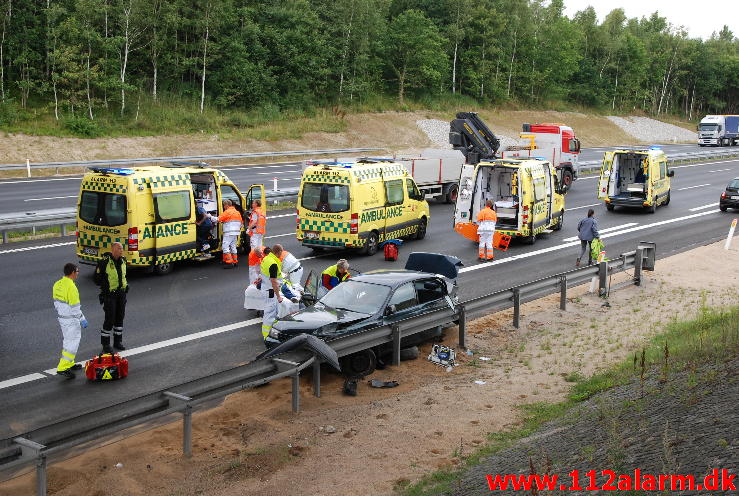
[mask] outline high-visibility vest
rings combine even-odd
[[[338,271],[338,267],[339,266],[335,265],[330,266],[322,272],[322,275],[329,275],[330,279],[331,288],[336,287],[335,286],[349,278],[350,276],[348,271],[345,272],[343,276],[339,276]]]
[[[497,219],[497,214],[490,207],[486,207],[480,211],[477,216],[478,226],[478,232],[491,232],[495,230],[495,226]]]
[[[81,309],[80,299],[78,290],[74,282],[71,278],[65,276],[54,283],[52,293],[55,308],[60,319],[79,319],[83,317]]]
[[[219,221],[223,224],[223,234],[237,234],[241,231],[241,227],[243,222],[241,215],[233,206],[229,206],[219,217]]]
[[[108,283],[108,291],[112,292],[118,290],[124,290],[127,288],[126,267],[126,261],[124,257],[120,257],[121,263],[121,280],[119,280],[115,262],[112,256],[107,256],[108,261],[105,266],[105,273]]]
[[[261,272],[263,281],[269,281],[270,277],[269,269],[273,264],[277,264],[277,278],[278,286],[281,286],[283,282],[282,275],[282,265],[280,259],[272,253],[270,253],[262,259],[261,266]],[[264,284],[263,282],[263,288],[272,289],[270,283]]]
[[[254,229],[255,234],[266,234],[266,218],[260,206],[252,210],[250,220],[251,218],[251,222],[256,222]]]
[[[287,251],[283,250],[280,257],[279,257],[282,264],[283,264],[284,270],[288,273],[298,270],[300,267],[300,262],[292,255]]]

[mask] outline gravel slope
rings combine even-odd
[[[608,116],[609,120],[618,126],[626,133],[643,142],[658,142],[662,143],[667,142],[697,142],[698,137],[697,133],[685,129],[677,126],[646,117],[630,116],[625,118],[614,116]]]

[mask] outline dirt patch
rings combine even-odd
[[[632,286],[611,293],[608,306],[582,286],[569,292],[568,311],[559,311],[557,295],[523,305],[521,329],[513,328],[511,311],[498,312],[470,323],[468,340],[473,356],[461,354],[461,365],[449,372],[424,360],[430,345],[423,347],[420,359],[374,373],[372,379],[399,381],[399,388],[375,390],[362,381],[356,398],[341,395],[342,378],[326,373],[320,398],[313,398],[308,377],[301,384],[303,413],[294,416],[290,411],[290,381],[278,381],[267,387],[229,396],[221,407],[194,415],[193,458],[187,461],[180,456],[181,428],[179,423],[150,431],[54,465],[49,478],[52,495],[107,493],[112,486],[121,494],[212,495],[314,494],[319,495],[356,494],[359,488],[372,487],[372,494],[389,494],[432,470],[459,464],[461,455],[468,454],[484,443],[487,434],[515,425],[520,421],[519,404],[562,400],[570,388],[567,379],[578,373],[585,376],[626,358],[673,319],[692,317],[702,305],[722,306],[739,300],[739,250],[724,251],[720,242],[658,261],[657,272],[648,273],[643,287]],[[31,493],[34,478],[28,475],[0,485],[0,496]],[[445,342],[455,346],[457,338],[453,329],[447,332]],[[613,276],[613,284],[625,280],[629,274]]]

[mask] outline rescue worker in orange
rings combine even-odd
[[[218,221],[222,224],[223,239],[222,244],[224,269],[235,268],[238,263],[237,246],[237,241],[243,226],[242,216],[234,206],[232,200],[223,200],[223,213],[218,217]]]
[[[260,279],[260,268],[261,262],[264,256],[265,247],[259,246],[252,249],[248,255],[249,275],[249,284],[255,284],[258,279]]]
[[[261,200],[253,200],[251,207],[253,208],[249,219],[249,223],[247,231],[250,237],[250,246],[252,250],[263,245],[263,239],[266,232],[266,217],[261,207]]]
[[[486,207],[479,212],[477,217],[479,241],[479,261],[488,261],[493,260],[493,242],[495,231],[495,227],[497,219],[497,215],[493,208],[493,202],[490,200],[486,200]]]

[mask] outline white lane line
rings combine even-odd
[[[602,229],[599,230],[599,233],[603,233],[615,231],[629,227],[634,226],[639,224],[637,223],[630,223],[626,224],[613,227]],[[566,242],[578,240],[580,239],[576,236],[573,236],[575,237],[566,238],[562,241]]]
[[[38,373],[33,373],[27,375],[18,377],[0,382],[0,390],[6,388],[40,379],[47,377],[42,374]],[[54,373],[56,372],[56,369],[53,369]]]
[[[267,236],[263,239],[268,239],[280,237],[290,236],[294,236],[296,234],[294,233],[286,233],[284,234],[275,235],[269,236]]]
[[[250,170],[257,169],[272,168],[289,167],[287,166],[297,167],[301,164],[289,163],[283,163],[281,164],[262,166],[244,166],[246,167],[238,166],[233,167],[227,166],[222,167],[225,170]]]
[[[294,213],[290,213],[292,214],[283,214],[275,216],[270,216],[266,217],[269,219],[273,219],[285,217],[290,217],[290,216],[294,217],[297,215]]]
[[[261,172],[256,173],[259,175],[284,174],[294,174],[295,171],[291,170],[287,170],[289,171],[279,171]]]
[[[726,169],[712,170],[708,171],[709,173],[722,172],[733,170],[729,168]]]
[[[591,207],[598,206],[601,204],[599,203],[597,204],[593,204],[575,207],[570,208],[564,210],[568,211],[586,208]]]
[[[463,268],[458,272],[464,273],[514,261],[568,248],[580,245],[578,240],[574,242],[569,242],[559,245],[502,259],[496,260],[492,262],[483,263]],[[709,211],[676,218],[649,224],[628,228],[621,231],[606,234],[601,236],[601,238],[606,238],[620,235],[649,228],[668,224],[678,222],[689,219],[719,213],[715,211]]]
[[[712,203],[705,205],[689,209],[689,211],[693,212],[695,211],[702,210],[708,208],[720,206],[718,202],[715,203]]]
[[[55,247],[61,246],[72,245],[76,243],[76,240],[71,242],[56,243],[45,245],[36,246],[21,248],[0,251],[0,254],[14,253],[34,250]]]
[[[42,198],[24,199],[23,202],[36,201],[49,200],[62,199],[75,198],[79,195],[72,195],[68,196],[50,197]]]
[[[672,169],[687,168],[706,165],[712,165],[726,163],[735,163],[739,161],[739,160],[735,159],[733,160],[720,161],[701,163],[690,164],[678,166],[670,166],[667,168]],[[729,170],[731,169],[726,169]]]
[[[127,357],[132,356],[167,347],[227,332],[263,322],[261,318],[256,318],[245,321],[242,321],[207,330],[194,333],[150,344],[120,352],[120,356]],[[56,369],[48,369],[43,372],[53,375],[56,374]]]
[[[10,181],[0,181],[0,185],[9,184],[19,184],[28,183],[43,182],[58,181],[77,180],[81,180],[82,175],[78,177],[52,178],[53,179],[32,179],[28,180]]]
[[[701,187],[710,186],[710,184],[700,184],[702,185],[697,185],[688,187],[678,188],[678,191],[680,191],[692,189]]]

